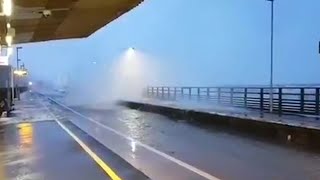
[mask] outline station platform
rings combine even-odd
[[[12,117],[2,117],[0,120],[1,125],[0,144],[0,180],[41,180],[45,179],[52,180],[68,180],[72,179],[83,180],[93,179],[98,180],[113,179],[147,179],[149,178],[136,169],[83,131],[67,121],[59,120],[50,111],[45,105],[42,99],[29,93],[22,95],[22,100],[16,102],[15,111],[12,112]]]

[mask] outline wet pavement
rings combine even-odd
[[[244,136],[233,133],[226,132],[218,129],[202,128],[188,124],[183,120],[172,120],[160,115],[128,109],[120,107],[107,107],[92,108],[83,106],[73,107],[67,109],[52,103],[49,108],[56,114],[60,114],[59,118],[65,118],[69,119],[76,125],[91,135],[104,145],[127,161],[132,165],[140,170],[152,179],[247,179],[300,179],[320,179],[320,154],[316,152],[300,149],[265,141],[257,138]]]
[[[28,94],[24,96],[22,101],[17,102],[16,109],[13,113],[13,117],[7,118],[1,118],[0,151],[0,180],[7,180],[69,180],[73,179],[80,180],[96,179],[94,180],[116,179],[104,171],[100,164],[107,164],[115,173],[119,177],[125,179],[147,179],[149,178],[129,164],[86,133],[72,124],[68,120],[64,119],[57,123],[56,118],[44,104],[47,102],[37,96]],[[62,126],[66,128],[99,157],[103,163],[99,163],[89,155],[88,150],[85,150]]]
[[[55,121],[45,121],[47,122],[29,123],[23,123],[8,125],[5,129],[4,137],[2,145],[3,146],[1,155],[6,171],[6,177],[2,179],[16,179],[35,180],[50,179],[54,180],[61,179],[72,179],[85,180],[93,178],[96,179],[107,179],[107,176],[70,136],[63,131]]]

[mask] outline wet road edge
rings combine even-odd
[[[320,151],[320,144],[317,142],[320,138],[320,130],[316,129],[301,127],[293,126],[270,122],[253,120],[248,118],[234,117],[225,115],[215,114],[193,110],[182,109],[166,106],[144,103],[145,102],[121,101],[118,104],[132,109],[160,114],[168,117],[171,119],[182,119],[186,120],[190,123],[195,124],[201,126],[206,126],[211,125],[223,128],[227,130],[229,129],[238,131],[238,132],[261,137],[275,140],[279,143],[283,144],[296,145],[305,148],[312,149],[316,151]]]
[[[99,142],[94,138],[67,119],[57,119],[55,114],[51,111],[49,107],[46,106],[50,112],[55,117],[58,124],[63,126],[83,142],[94,154],[93,156],[97,156],[99,160],[95,160],[101,168],[106,171],[110,171],[107,174],[111,179],[116,180],[126,179],[127,180],[138,180],[151,179],[145,175],[145,174],[134,167],[126,161],[109,149]],[[98,163],[101,159],[105,165]],[[49,102],[56,105],[54,101]],[[104,167],[110,170],[105,170],[103,166],[108,166]],[[92,155],[88,154],[93,158]]]

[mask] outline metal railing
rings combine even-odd
[[[165,99],[171,100],[184,99],[203,101],[208,101],[223,105],[237,107],[254,109],[262,111],[269,111],[270,104],[269,97],[270,88],[266,87],[147,87],[146,92],[149,97]],[[284,113],[291,114],[302,114],[319,115],[319,87],[277,87],[273,89],[273,111],[280,114]]]

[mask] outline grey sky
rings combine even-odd
[[[128,47],[133,47],[158,61],[161,65],[163,76],[161,84],[194,85],[262,84],[269,83],[270,45],[270,3],[263,0],[147,0],[137,8],[121,17],[86,39],[77,40],[57,41],[26,45],[21,52],[21,56],[35,78],[56,80],[58,76],[65,74],[74,74],[78,72],[77,77],[88,76],[92,75],[103,66],[109,68]],[[320,32],[320,24],[318,20],[320,13],[320,0],[275,0],[275,83],[318,83],[320,62],[320,56],[317,51]],[[92,65],[93,60],[98,65]]]

